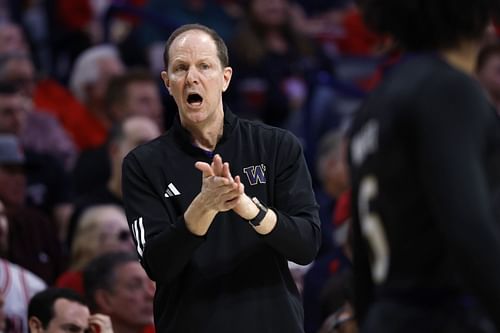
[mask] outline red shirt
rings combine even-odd
[[[54,80],[50,79],[45,79],[38,82],[35,90],[33,99],[37,109],[53,114],[63,126],[71,137],[76,145],[80,150],[96,147],[101,145],[105,142],[108,132],[107,128],[80,103],[76,99],[66,88]]]

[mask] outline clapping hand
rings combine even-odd
[[[241,183],[239,175],[233,178],[229,169],[229,163],[223,163],[220,155],[216,154],[211,164],[203,162],[196,162],[195,167],[203,173],[202,186],[201,195],[202,193],[205,205],[218,212],[223,212],[233,209],[237,204],[240,197],[244,192],[244,185]]]

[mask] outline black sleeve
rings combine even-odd
[[[485,162],[487,130],[491,127],[488,123],[494,120],[492,111],[479,88],[472,84],[455,78],[429,83],[419,98],[416,116],[416,142],[419,176],[424,190],[428,195],[428,204],[437,220],[440,229],[446,240],[448,249],[459,264],[457,268],[461,271],[467,285],[475,294],[500,329],[500,236],[499,229],[495,222],[484,162]]]
[[[286,134],[278,149],[277,164],[277,173],[275,183],[275,205],[273,209],[277,215],[277,224],[271,233],[265,236],[266,241],[288,259],[299,264],[308,264],[315,258],[321,242],[321,237],[318,206],[315,200],[310,177],[300,144],[294,136]]]
[[[178,218],[174,212],[174,208],[166,206],[155,192],[151,181],[145,174],[143,167],[133,154],[129,154],[124,160],[122,181],[123,187],[123,198],[128,222],[142,263],[151,280],[168,283],[177,278],[191,258],[196,248],[204,241],[204,237],[197,236],[188,231],[182,215]]]

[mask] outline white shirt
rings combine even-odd
[[[4,307],[5,314],[12,332],[21,333],[27,333],[28,329],[27,310],[29,301],[34,294],[46,288],[45,282],[37,276],[29,271],[15,264],[9,262],[0,258],[0,293],[3,294],[5,302]]]

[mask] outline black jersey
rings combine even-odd
[[[196,161],[212,162],[206,152],[192,145],[189,133],[181,127],[178,117],[167,134],[134,150],[126,157],[123,167],[123,189],[126,212],[144,268],[157,285],[155,300],[155,322],[157,332],[189,333],[194,332],[235,333],[276,332],[303,333],[303,312],[300,297],[288,268],[287,259],[304,265],[314,259],[320,244],[318,208],[314,198],[310,178],[298,140],[287,131],[240,119],[225,110],[223,135],[214,152],[220,154],[223,160],[229,162],[232,175],[240,175],[247,196],[254,196],[277,213],[278,220],[275,228],[269,235],[261,236],[244,220],[232,211],[218,214],[204,237],[194,236],[187,229],[182,215],[201,189],[202,173],[194,167]]]
[[[460,297],[466,290],[476,297],[494,319],[500,324],[500,236],[498,223],[495,219],[492,193],[497,187],[500,166],[494,166],[500,153],[500,132],[499,119],[477,82],[464,73],[453,68],[433,53],[412,57],[395,68],[363,104],[351,127],[349,154],[353,189],[354,247],[354,263],[358,313],[362,318],[372,300],[397,299],[407,304],[427,305]]]

